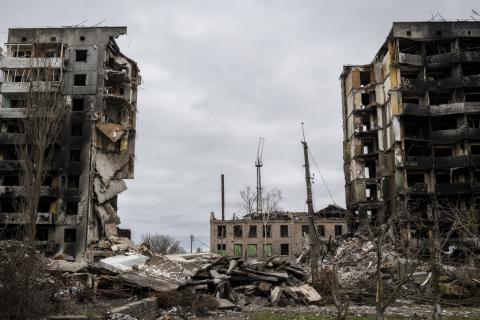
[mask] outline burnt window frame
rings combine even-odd
[[[280,237],[283,238],[288,238],[289,236],[289,226],[287,225],[280,225]]]
[[[78,214],[78,201],[67,201],[66,204],[65,214],[68,216],[77,216]]]
[[[251,238],[256,238],[258,237],[258,233],[257,226],[255,225],[251,225],[249,226],[249,230],[248,237]]]
[[[87,84],[87,78],[88,78],[86,73],[83,73],[79,74],[74,74],[73,85],[73,86],[78,87],[85,87]]]
[[[88,59],[88,49],[76,49],[75,52],[75,62],[82,62],[86,63]]]
[[[79,112],[84,111],[85,105],[85,98],[81,97],[75,97],[73,98],[72,99],[72,111],[75,112]]]
[[[74,243],[76,242],[77,234],[77,230],[72,228],[66,228],[64,229],[63,242],[66,243]]]
[[[234,234],[234,238],[243,238],[243,226],[241,225],[234,225],[233,230]]]
[[[217,238],[226,238],[226,225],[218,225],[217,228]]]

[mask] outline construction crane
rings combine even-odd
[[[256,194],[257,214],[262,214],[263,210],[262,197],[261,173],[261,168],[263,165],[262,155],[263,155],[264,138],[263,137],[259,137],[259,141],[257,149],[257,157],[255,162],[255,166],[257,171],[257,192]]]

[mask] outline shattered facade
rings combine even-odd
[[[22,96],[28,93],[29,84],[27,75],[29,71],[35,71],[35,58],[47,59],[54,72],[68,111],[68,117],[58,142],[51,172],[45,184],[45,192],[41,195],[37,225],[37,245],[52,250],[63,249],[66,253],[76,256],[85,251],[89,244],[104,237],[118,235],[117,195],[127,189],[123,179],[132,179],[134,175],[136,104],[137,88],[141,80],[137,64],[121,53],[114,39],[127,33],[127,27],[63,27],[59,28],[9,28],[7,48],[0,57],[0,66],[2,73],[0,88],[1,99],[0,118],[0,220],[3,230],[0,234],[2,238],[14,237],[23,220],[15,205],[15,199],[22,191],[18,180],[19,160],[15,152],[15,144],[22,135],[18,130],[18,122],[25,116],[22,107]]]
[[[297,259],[308,246],[309,224],[308,215],[304,212],[285,212],[270,214],[268,220],[259,214],[252,214],[241,219],[223,220],[217,220],[212,211],[210,219],[210,245],[211,251],[224,256],[245,258],[245,260],[273,256],[283,256],[289,259]],[[347,233],[347,224],[344,218],[346,210],[333,204],[315,213],[315,224],[321,240],[328,241],[330,237],[333,239]]]
[[[397,212],[407,209],[408,213],[426,215],[429,207],[436,203],[475,212],[480,204],[480,92],[480,23],[473,21],[452,22],[395,22],[384,44],[369,65],[344,66],[341,77],[342,91],[344,143],[344,166],[347,210],[352,214],[351,224],[354,228],[374,223],[380,211]],[[423,230],[412,224],[408,235],[422,235]],[[448,221],[441,221],[441,228],[448,230]]]

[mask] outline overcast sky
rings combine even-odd
[[[122,222],[121,227],[131,229],[136,241],[146,232],[169,234],[180,240],[185,247],[189,247],[188,237],[192,233],[199,243],[209,244],[209,215],[212,210],[220,217],[220,174],[224,172],[226,183],[226,212],[228,218],[235,211],[240,189],[246,184],[256,185],[255,161],[258,136],[265,136],[263,182],[266,189],[278,187],[284,196],[280,206],[285,210],[300,211],[305,209],[305,192],[300,122],[305,122],[306,135],[312,152],[338,204],[344,206],[340,84],[338,79],[344,64],[362,64],[370,62],[387,35],[393,21],[426,21],[436,12],[448,19],[470,19],[472,8],[480,11],[479,1],[432,0],[428,1],[274,1],[270,0],[204,1],[41,1],[31,0],[1,2],[0,39],[5,43],[8,27],[61,26],[80,24],[91,26],[101,22],[102,26],[128,25],[128,35],[117,40],[123,52],[138,62],[143,80],[138,96],[138,111],[135,180],[127,180],[128,190],[119,196],[119,212]],[[317,172],[314,186],[315,208],[320,209],[332,202]]]

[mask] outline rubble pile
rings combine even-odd
[[[360,238],[356,237],[343,240],[339,245],[334,256],[331,260],[325,264],[334,265],[338,273],[339,283],[343,288],[367,288],[372,285],[376,270],[376,252],[373,241],[363,240]],[[393,277],[392,273],[396,267],[399,256],[388,243],[382,253],[382,264],[381,268],[385,272],[385,276]]]

